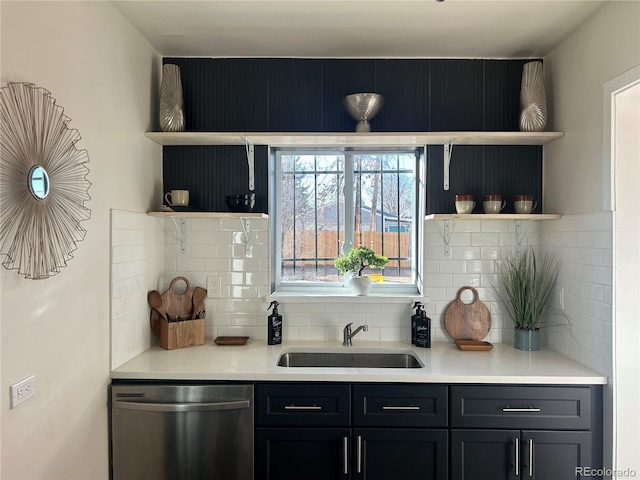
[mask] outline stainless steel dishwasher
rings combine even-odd
[[[117,385],[111,386],[111,434],[112,474],[114,480],[253,480],[253,385],[167,385],[163,384]]]

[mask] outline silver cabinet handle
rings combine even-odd
[[[357,473],[361,473],[362,455],[362,437],[358,435],[357,440]]]
[[[287,405],[283,407],[286,410],[321,410],[323,406],[309,405]]]
[[[383,410],[420,410],[420,406],[382,406]]]
[[[519,461],[520,452],[519,445],[519,439],[517,436],[514,441],[515,445],[515,450],[514,448],[515,454],[515,476],[519,476],[520,472],[519,473],[520,468]]]
[[[348,475],[348,437],[343,437],[343,471],[345,475]]]
[[[528,441],[529,445],[529,476],[533,478],[533,440],[531,437]]]
[[[114,408],[120,409],[142,411],[169,412],[186,412],[209,411],[216,411],[240,409],[250,407],[250,400],[244,400],[224,402],[188,403],[163,403],[141,402],[136,402],[117,400],[114,404]]]
[[[541,410],[542,409],[531,406],[523,408],[513,408],[507,405],[506,407],[502,408],[503,413],[504,412],[540,412]]]

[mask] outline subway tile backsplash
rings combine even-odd
[[[111,358],[112,368],[116,368],[150,347],[153,341],[149,323],[149,309],[147,303],[147,294],[149,290],[159,288],[161,276],[164,269],[164,220],[139,213],[117,210],[112,210],[111,215],[111,333],[112,337]]]
[[[158,219],[141,213],[113,212],[112,229],[112,298],[113,366],[117,366],[157,342],[149,328],[146,294],[149,289],[166,290],[174,277],[186,276],[193,286],[207,287],[207,276],[221,277],[219,298],[206,298],[206,338],[225,335],[244,335],[259,341],[266,341],[267,304],[264,299],[269,293],[269,220],[252,218],[246,233],[241,218],[185,218],[186,236],[181,240],[181,218]],[[559,252],[564,264],[559,284],[564,290],[565,313],[574,323],[573,332],[548,330],[544,336],[550,347],[605,374],[611,368],[611,225],[610,214],[568,216],[556,221],[520,221],[520,246],[532,245]],[[508,250],[517,248],[516,222],[509,220],[478,220],[453,220],[448,255],[445,254],[444,220],[425,221],[424,257],[425,277],[424,294],[427,313],[432,318],[432,337],[434,341],[451,341],[443,327],[443,312],[462,286],[473,286],[492,314],[492,328],[486,340],[496,343],[512,341],[513,327],[493,297],[491,285],[496,282],[495,261]],[[347,322],[366,323],[371,327],[360,335],[363,340],[408,342],[411,302],[389,303],[370,298],[327,302],[320,297],[305,300],[281,301],[280,310],[284,317],[284,340],[318,340],[341,341],[343,327]],[[250,249],[245,249],[248,234]]]

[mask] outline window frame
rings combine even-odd
[[[426,145],[406,145],[402,146],[373,148],[369,146],[363,147],[345,147],[341,146],[321,147],[288,146],[278,147],[269,146],[269,180],[270,190],[269,201],[270,237],[270,295],[290,294],[298,296],[333,296],[351,295],[346,283],[341,284],[321,282],[289,283],[281,282],[281,246],[279,240],[282,234],[280,208],[281,188],[281,168],[280,155],[289,153],[314,155],[335,153],[345,156],[345,168],[347,163],[346,157],[361,154],[412,153],[416,155],[415,206],[413,223],[415,232],[412,236],[411,252],[413,252],[412,265],[413,282],[405,284],[373,284],[370,296],[390,297],[422,295],[423,287],[424,256],[423,249],[425,208],[426,202],[426,169],[425,165]],[[353,195],[345,196],[345,213],[349,207],[353,211]],[[346,247],[349,239],[353,245],[353,238],[345,234],[345,252],[349,252]],[[346,170],[345,177],[349,178]]]

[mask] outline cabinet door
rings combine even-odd
[[[447,480],[448,468],[447,450],[448,436],[446,430],[406,429],[377,429],[363,428],[354,430],[354,445],[352,451],[354,479],[379,480],[397,479],[408,480],[418,479],[423,480]]]
[[[592,465],[592,432],[542,431],[523,431],[522,436],[523,478],[545,480],[583,478],[581,472],[583,468],[598,468],[599,465]]]
[[[523,468],[520,454],[520,432],[516,430],[452,430],[451,437],[451,460],[452,480],[509,480],[519,478]]]
[[[257,428],[256,433],[256,451],[254,475],[256,480],[342,480],[349,479],[350,469],[349,461],[350,429],[346,428]]]

